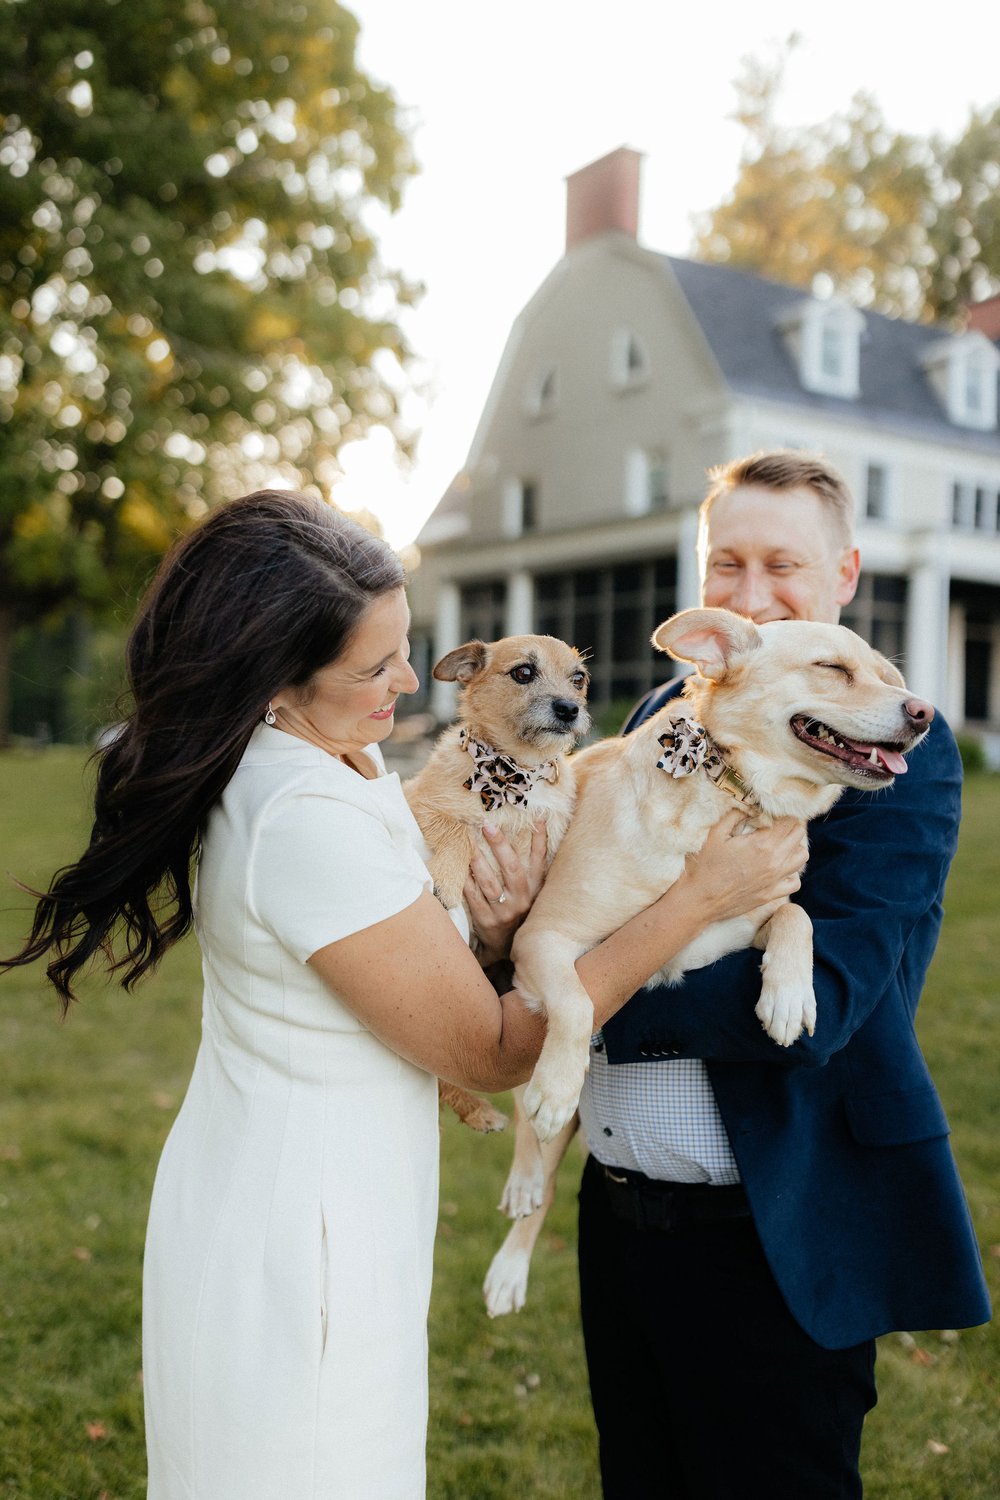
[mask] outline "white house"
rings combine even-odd
[[[421,558],[411,593],[424,677],[433,660],[465,639],[528,631],[552,632],[592,652],[593,697],[598,704],[635,699],[669,670],[648,644],[655,622],[697,602],[696,515],[711,465],[758,449],[789,445],[823,452],[854,487],[863,570],[861,588],[844,620],[902,665],[914,690],[939,702],[956,728],[976,729],[1000,747],[1000,433],[997,428],[1000,297],[977,306],[964,333],[890,318],[741,272],[655,253],[637,243],[639,155],[623,147],[568,178],[567,251],[516,320],[465,465],[418,536]],[[444,718],[451,699],[442,691],[432,704]]]

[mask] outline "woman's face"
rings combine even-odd
[[[411,616],[402,587],[374,599],[343,654],[333,662],[317,671],[304,689],[284,688],[272,700],[279,727],[337,756],[387,738],[393,728],[395,700],[402,693],[413,693],[419,683],[409,663],[408,630]]]

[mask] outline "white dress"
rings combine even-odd
[[[439,1140],[436,1080],[381,1044],[322,983],[305,961],[319,948],[407,908],[432,883],[418,851],[423,845],[395,774],[368,781],[326,753],[278,730],[260,726],[208,823],[198,875],[196,925],[204,958],[203,1036],[191,1084],[161,1158],[151,1205],[144,1275],[144,1367],[150,1500],[419,1500],[423,1496],[427,1400],[427,1317],[437,1210]]]

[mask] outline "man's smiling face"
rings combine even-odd
[[[828,507],[810,488],[800,487],[779,491],[760,486],[742,486],[720,494],[711,505],[700,543],[703,605],[727,608],[761,623],[778,620],[807,620],[836,624],[841,608],[852,599],[857,585],[859,562],[857,550],[839,537]]]

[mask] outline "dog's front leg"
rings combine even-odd
[[[578,1127],[578,1118],[575,1114],[554,1139],[540,1146],[534,1142],[543,1178],[543,1186],[538,1206],[530,1213],[513,1224],[491,1263],[484,1282],[483,1295],[490,1318],[521,1310],[525,1302],[531,1258],[537,1239],[555,1194],[557,1172],[570,1141]],[[534,1141],[533,1132],[528,1127],[528,1133]]]
[[[520,1085],[513,1090],[515,1135],[514,1155],[498,1208],[511,1219],[526,1218],[542,1205],[545,1182],[542,1150],[537,1136],[530,1124],[523,1105],[524,1085]]]
[[[515,939],[513,953],[516,969],[515,984],[527,1000],[546,1013],[547,1032],[536,1067],[523,1095],[524,1108],[540,1141],[552,1141],[575,1114],[589,1062],[590,1039],[594,1028],[593,1002],[576,974],[575,963],[585,948],[549,932],[522,928]]]
[[[794,903],[785,902],[773,915],[757,935],[754,945],[764,950],[761,968],[763,977],[761,993],[755,1012],[768,1034],[781,1046],[790,1046],[805,1029],[812,1036],[815,1027],[816,1008],[813,984],[812,924],[806,912]]]

